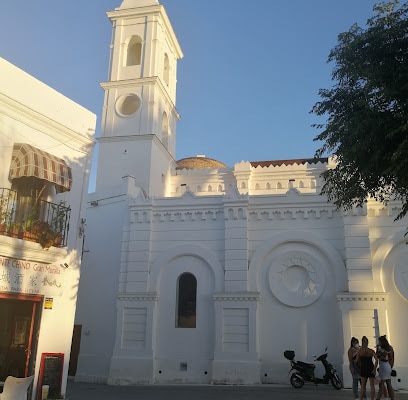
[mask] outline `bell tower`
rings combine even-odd
[[[112,24],[112,37],[108,81],[101,84],[105,92],[102,117],[101,134],[99,140],[99,157],[96,184],[96,191],[108,189],[120,185],[122,177],[130,175],[136,178],[136,185],[144,189],[148,195],[165,196],[167,191],[166,185],[167,177],[174,163],[176,140],[176,124],[180,117],[175,106],[176,98],[176,83],[177,61],[184,57],[164,7],[158,0],[124,0],[119,8],[106,13]]]

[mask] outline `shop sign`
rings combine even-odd
[[[62,269],[51,264],[42,264],[18,259],[3,257],[0,256],[0,291],[16,293],[35,294],[50,294],[61,295],[63,288],[63,274]]]

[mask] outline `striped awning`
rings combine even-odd
[[[26,143],[15,143],[13,147],[12,157],[10,167],[9,176],[10,180],[22,177],[36,177],[55,184],[57,192],[70,191],[72,184],[72,174],[71,170],[63,160],[53,155],[48,153]]]

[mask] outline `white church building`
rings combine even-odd
[[[183,54],[164,7],[156,0],[124,0],[118,8],[107,13],[113,27],[108,81],[101,84],[105,92],[95,192],[88,197],[85,244],[75,324],[81,340],[75,380],[123,385],[176,383],[213,384],[250,384],[289,383],[289,364],[283,355],[284,350],[295,350],[297,359],[309,362],[327,346],[330,360],[339,371],[346,387],[351,385],[347,354],[351,336],[368,336],[371,347],[375,347],[377,336],[386,334],[396,353],[397,387],[408,389],[408,348],[406,344],[406,328],[408,324],[408,248],[405,236],[408,220],[394,221],[401,205],[392,203],[386,206],[369,199],[364,207],[346,211],[338,210],[320,194],[323,171],[334,166],[331,159],[305,159],[238,162],[233,166],[202,156],[176,160],[176,125],[180,117],[176,107],[176,64]]]

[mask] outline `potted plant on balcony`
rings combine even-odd
[[[10,220],[10,213],[8,210],[8,203],[9,199],[6,197],[1,197],[0,200],[0,234],[2,235],[7,233],[8,224]]]
[[[48,249],[49,247],[53,246],[56,239],[57,235],[52,229],[48,223],[44,221],[37,220],[32,223],[28,229],[32,236],[32,238],[42,246],[42,248]]]

